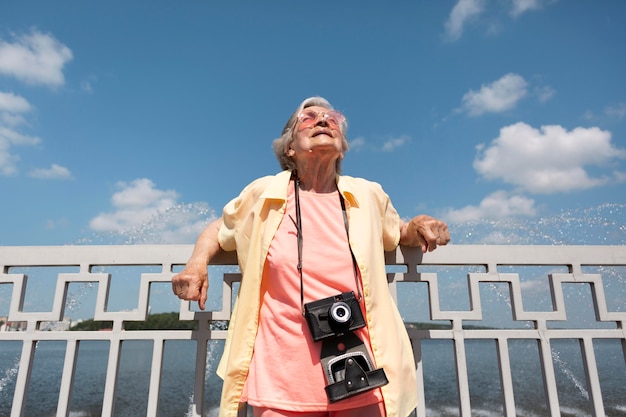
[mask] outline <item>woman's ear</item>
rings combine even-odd
[[[293,157],[295,153],[295,150],[290,146],[288,150],[286,151],[286,155],[290,157]]]

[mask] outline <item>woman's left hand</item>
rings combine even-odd
[[[450,236],[447,224],[442,221],[427,215],[419,215],[412,219],[407,223],[401,224],[401,233],[400,244],[406,246],[421,247],[423,253],[433,251],[440,245],[446,245],[450,240]]]

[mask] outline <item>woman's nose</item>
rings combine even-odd
[[[319,114],[316,120],[315,126],[316,125],[328,126],[328,122],[326,116],[326,114]]]

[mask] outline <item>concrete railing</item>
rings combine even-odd
[[[390,288],[405,318],[416,358],[420,403],[415,413],[420,417],[434,414],[436,398],[428,392],[440,383],[441,369],[430,371],[428,344],[434,342],[439,355],[450,354],[441,362],[453,368],[454,384],[446,389],[450,408],[438,414],[469,417],[476,408],[473,370],[477,366],[492,371],[500,398],[498,408],[505,417],[517,416],[528,403],[539,410],[526,415],[562,416],[565,409],[559,388],[560,370],[553,345],[562,340],[575,341],[584,378],[580,387],[586,415],[605,416],[607,407],[626,414],[626,396],[608,395],[595,345],[600,340],[613,342],[621,350],[611,366],[618,369],[617,382],[626,379],[626,314],[626,246],[475,246],[451,245],[423,255],[417,250],[402,247],[386,255]],[[66,343],[57,403],[49,405],[49,415],[69,416],[80,342],[105,340],[109,345],[102,399],[101,416],[116,416],[116,386],[120,369],[121,344],[126,341],[149,340],[152,346],[146,416],[162,416],[160,411],[164,345],[169,340],[192,340],[196,342],[193,393],[187,415],[196,417],[208,414],[204,403],[207,373],[207,343],[225,338],[225,332],[210,323],[228,320],[239,273],[224,273],[222,288],[210,287],[211,293],[221,292],[221,308],[205,312],[195,311],[189,302],[180,302],[179,319],[198,321],[197,330],[124,330],[124,322],[145,321],[149,313],[151,286],[168,282],[187,260],[193,248],[189,245],[157,245],[153,246],[100,246],[0,247],[0,315],[22,331],[0,331],[0,353],[4,343],[21,343],[18,371],[10,375],[0,368],[0,376],[14,384],[10,417],[24,416],[38,342],[61,341]],[[111,331],[69,331],[43,325],[65,320],[68,303],[68,287],[77,283],[97,284],[93,320],[111,322]],[[98,271],[105,266],[149,266],[157,272],[140,273],[137,307],[131,311],[110,311],[111,274]],[[60,272],[53,277],[52,306],[46,311],[33,311],[27,307],[28,268],[72,267],[71,272]],[[521,341],[533,346],[538,360],[536,386],[524,386],[534,394],[524,400],[517,387],[518,373],[513,345]],[[594,323],[570,323],[579,306],[567,304],[572,296],[567,289],[569,285],[583,286],[589,290]],[[467,347],[475,341],[486,341],[494,347],[495,355],[490,364],[474,364],[475,349]],[[231,254],[215,261],[218,265],[235,265],[235,257]],[[496,289],[496,307],[487,307],[494,303],[484,289]],[[461,293],[450,294],[448,287],[460,287]],[[497,311],[499,302],[504,310],[489,316],[491,310]],[[542,287],[540,296],[528,289]],[[438,349],[437,341],[444,341],[444,349]],[[1,297],[2,289],[11,299]],[[622,384],[615,392],[625,392]]]

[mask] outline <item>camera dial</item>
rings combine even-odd
[[[329,312],[330,314],[330,318],[337,323],[342,324],[346,323],[350,320],[352,315],[350,306],[347,303],[340,301],[333,303],[331,307]]]

